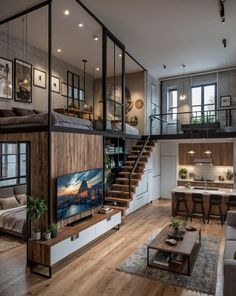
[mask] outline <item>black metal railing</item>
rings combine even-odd
[[[130,170],[129,179],[129,199],[131,199],[131,190],[132,192],[131,184],[131,180],[132,176],[134,173],[137,167],[139,161],[144,151],[145,150],[150,138],[150,134],[146,139],[146,140],[143,145],[141,150],[135,162],[131,171]]]
[[[206,129],[224,132],[232,131],[236,130],[236,108],[220,109],[201,111],[177,112],[173,112],[157,114],[150,115],[150,134],[153,135],[172,134],[176,134],[183,133],[189,130],[202,130]]]

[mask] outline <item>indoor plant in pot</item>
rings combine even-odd
[[[48,228],[46,228],[45,232],[43,233],[43,237],[46,241],[47,240],[51,239],[51,230]]]
[[[187,175],[188,169],[183,167],[183,169],[182,167],[179,171],[179,175],[181,179],[186,179],[187,177]]]
[[[47,206],[44,200],[39,197],[35,196],[29,196],[28,198],[27,205],[27,209],[28,217],[33,223],[33,239],[35,240],[39,240],[41,239],[40,222],[39,224],[40,220],[41,217],[47,209]]]
[[[49,227],[49,228],[51,232],[51,237],[54,238],[57,236],[58,227],[57,224],[51,224]]]
[[[172,217],[171,222],[169,225],[169,229],[170,227],[173,231],[173,235],[178,236],[182,236],[185,232],[185,222],[177,218],[173,218]]]

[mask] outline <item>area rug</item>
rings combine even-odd
[[[1,237],[0,240],[0,253],[11,249],[17,246],[21,245],[21,243],[17,241],[9,240],[11,239]]]
[[[151,267],[147,267],[147,260],[146,256],[147,250],[147,244],[151,242],[160,231],[158,230],[150,236],[139,248],[124,261],[121,264],[117,269],[117,270],[137,275],[148,278],[154,280],[159,280],[164,282],[170,284],[178,286],[195,291],[206,293],[211,295],[215,295],[216,284],[217,274],[217,267],[219,254],[220,242],[220,237],[202,235],[202,244],[196,261],[191,276],[181,275]]]

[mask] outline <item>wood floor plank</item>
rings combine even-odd
[[[25,246],[20,246],[0,254],[0,296],[28,295],[77,296],[124,296],[170,296],[174,295],[181,296],[193,296],[200,295],[199,293],[187,290],[157,281],[117,271],[116,269],[123,260],[124,260],[134,251],[158,228],[162,228],[170,221],[170,201],[160,200],[153,203],[125,218],[119,231],[114,230],[84,251],[78,256],[69,259],[55,270],[52,279],[45,279],[41,277],[30,273],[28,269],[25,265],[26,256],[25,251]],[[201,225],[203,234],[217,235],[223,238],[225,230],[218,221],[212,221],[208,224],[203,225],[199,219],[194,219],[193,223]],[[217,296],[221,296],[222,284],[222,260],[219,260],[218,269]],[[224,243],[222,238],[220,250],[220,258],[222,258]]]

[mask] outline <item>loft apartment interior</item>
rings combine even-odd
[[[2,0],[0,15],[0,295],[141,295],[186,296],[199,295],[236,296],[236,56],[236,4],[235,0],[187,1],[158,0],[154,1],[30,0]]]

